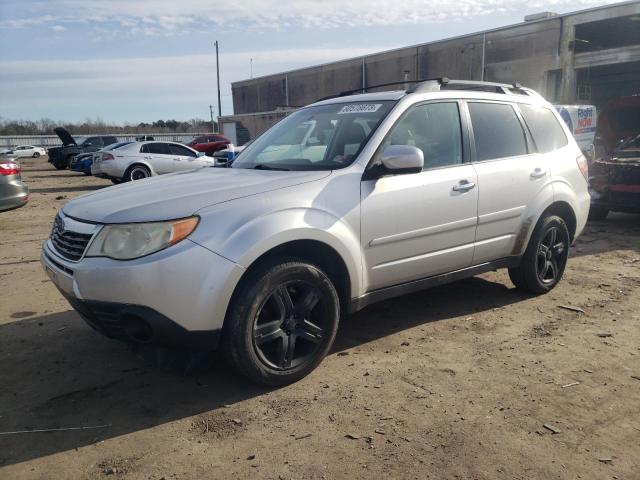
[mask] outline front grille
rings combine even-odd
[[[87,246],[92,236],[91,234],[87,234],[66,230],[64,222],[58,214],[55,219],[51,234],[50,239],[57,252],[69,260],[76,261],[80,259],[84,253]]]

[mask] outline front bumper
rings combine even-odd
[[[129,342],[204,349],[215,349],[233,289],[244,271],[240,266],[190,241],[186,240],[160,252],[136,260],[120,261],[103,258],[84,258],[77,262],[71,262],[59,256],[49,241],[44,244],[41,261],[52,281],[71,305],[91,327],[109,337]]]

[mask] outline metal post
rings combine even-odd
[[[482,42],[482,64],[481,77],[481,81],[485,81],[485,57],[486,39],[486,35],[487,34],[483,33]]]
[[[213,115],[213,107],[214,106],[210,105],[211,127],[211,129],[212,133],[215,133],[215,125]]]
[[[216,55],[216,65],[217,81],[217,85],[218,107],[218,118],[222,116],[221,113],[221,103],[220,82],[219,61],[218,41],[216,39],[215,43]]]
[[[288,75],[289,74],[285,73],[285,92],[286,106],[289,107],[290,103],[289,94]]]
[[[362,59],[362,90],[364,94],[366,91],[366,73],[365,56],[363,56]]]

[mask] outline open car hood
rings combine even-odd
[[[77,145],[76,141],[74,139],[68,131],[62,127],[58,127],[53,130],[62,142],[64,146],[71,145]]]

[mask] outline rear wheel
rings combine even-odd
[[[338,295],[333,284],[327,275],[317,267],[306,262],[289,259],[268,264],[250,273],[235,296],[225,324],[224,339],[224,349],[229,362],[241,373],[257,383],[270,386],[285,385],[301,379],[317,367],[332,346],[338,327],[340,311]]]
[[[555,287],[562,277],[568,258],[570,243],[570,238],[567,226],[562,218],[554,215],[548,215],[540,220],[532,235],[519,267],[509,269],[509,276],[516,287],[521,290],[536,294],[546,293]]]
[[[40,157],[40,153],[38,152],[34,152],[33,156],[31,157],[36,158]]]
[[[126,172],[123,180],[130,181],[134,181],[143,179],[147,178],[151,176],[150,170],[146,166],[137,164],[128,168]]]
[[[610,210],[605,207],[591,205],[590,208],[588,218],[589,220],[593,220],[600,221],[605,220],[608,215],[609,211]]]

